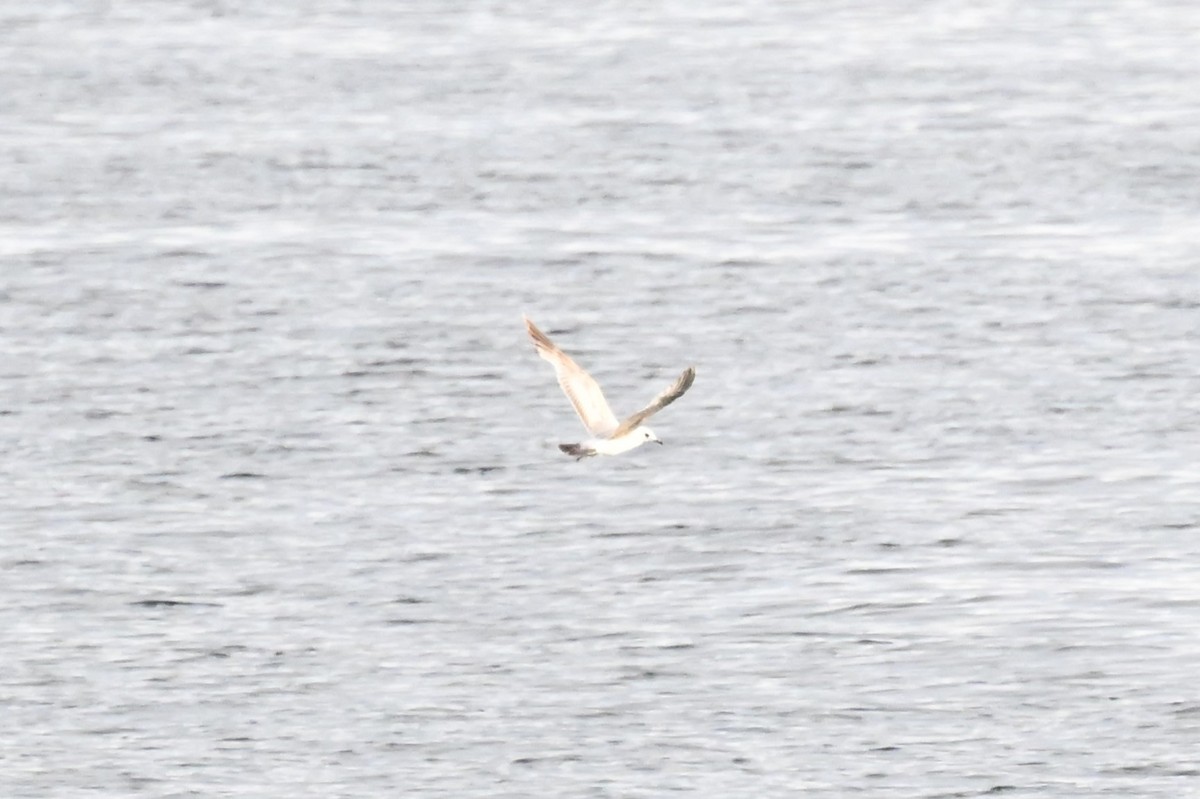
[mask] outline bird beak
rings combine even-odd
[[[662,445],[665,443],[660,439],[655,439],[656,443],[660,444],[658,445]]]

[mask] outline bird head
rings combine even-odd
[[[641,438],[643,443],[652,441],[662,445],[663,443],[650,428],[643,426],[638,428],[637,433]]]

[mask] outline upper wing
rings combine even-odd
[[[588,373],[561,350],[525,316],[524,321],[539,355],[554,366],[559,383],[585,427],[592,436],[609,437],[618,426],[618,422],[606,400],[599,385]]]
[[[693,384],[695,377],[695,371],[693,367],[688,367],[681,375],[673,385],[661,393],[647,406],[624,420],[613,432],[610,437],[616,438],[636,428],[647,419],[683,395]]]

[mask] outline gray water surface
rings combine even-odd
[[[1187,2],[669,3],[332,3],[43,3],[0,11],[3,179],[0,219],[0,795],[7,797],[662,797],[1200,796],[1200,347],[1200,47],[1200,6]],[[583,431],[523,332],[526,312],[601,380],[618,413],[633,411],[693,363],[696,387],[653,422],[667,445],[575,464],[555,449]]]

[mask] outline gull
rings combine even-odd
[[[672,385],[652,400],[648,405],[622,421],[618,421],[607,402],[599,385],[587,372],[553,343],[527,316],[523,319],[539,355],[554,366],[559,384],[592,438],[580,443],[560,444],[559,449],[578,460],[589,456],[622,454],[649,441],[663,443],[650,428],[642,423],[681,396],[691,387],[695,377],[695,369],[689,366]]]

